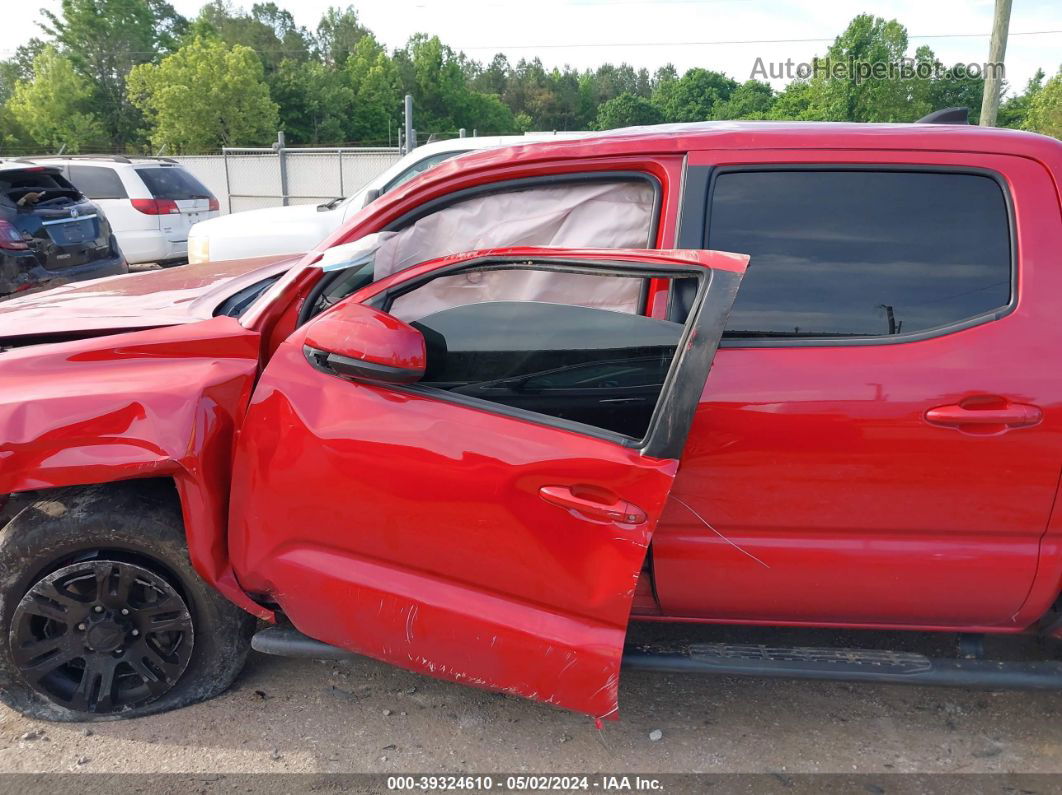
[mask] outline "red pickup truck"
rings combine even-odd
[[[1062,344],[1062,142],[1035,135],[962,126],[727,123],[642,129],[477,153],[443,164],[374,203],[316,250],[301,257],[219,263],[73,285],[0,305],[0,493],[10,496],[0,540],[0,697],[23,714],[61,720],[143,715],[219,694],[238,674],[249,647],[282,654],[363,654],[423,673],[610,718],[616,716],[619,668],[987,686],[1062,687],[1062,662],[983,659],[978,642],[985,634],[1062,636],[1057,610],[1062,582],[1062,384],[1055,363]],[[958,634],[962,654],[939,660],[899,651],[708,644],[624,648],[629,621],[889,629]]]

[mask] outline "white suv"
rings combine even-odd
[[[66,155],[23,159],[63,168],[63,175],[104,212],[122,251],[129,263],[160,262],[184,259],[187,255],[188,233],[194,223],[218,216],[219,203],[210,191],[176,161],[167,158],[114,155]]]
[[[559,132],[555,133],[528,133],[518,136],[487,136],[459,138],[425,144],[411,151],[348,198],[339,198],[317,205],[307,204],[242,211],[197,224],[189,235],[188,255],[190,263],[226,260],[264,255],[307,252],[341,225],[344,221],[379,196],[396,188],[437,164],[466,152],[500,146],[529,143],[561,137],[568,138],[587,134],[582,132]]]

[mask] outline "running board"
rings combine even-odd
[[[770,678],[798,679],[1011,689],[1062,689],[1062,662],[1012,662],[959,659],[932,659],[916,653],[846,648],[783,647],[712,643],[690,645],[682,651],[654,651],[652,647],[627,648],[623,656],[623,669],[676,673],[693,673]],[[252,648],[262,653],[279,656],[337,660],[358,657],[355,653],[311,638],[290,627],[272,626],[259,631],[252,637]]]
[[[335,660],[357,657],[356,653],[310,638],[291,627],[271,626],[256,632],[251,641],[252,648],[262,653],[277,656]]]
[[[916,653],[844,648],[783,647],[712,643],[690,645],[683,651],[653,651],[652,647],[627,648],[623,657],[624,669],[677,673],[700,673],[722,675],[793,679],[801,679],[1009,689],[1062,689],[1062,662],[1039,661],[1021,662],[956,659],[932,659]]]

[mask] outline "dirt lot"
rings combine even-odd
[[[255,654],[234,688],[218,699],[179,711],[132,721],[88,724],[48,724],[30,721],[0,707],[0,772],[176,772],[208,775],[247,772],[588,772],[769,772],[781,776],[797,773],[982,772],[1062,773],[1062,692],[998,692],[627,673],[621,686],[621,720],[598,732],[587,718],[508,697],[423,678],[372,661],[332,662],[273,658]],[[719,635],[717,630],[651,630],[706,640]],[[922,643],[929,654],[942,651]]]
[[[598,732],[587,718],[508,697],[423,678],[366,659],[340,663],[253,656],[235,687],[218,699],[180,711],[132,721],[88,724],[50,724],[30,721],[0,706],[0,773],[190,773],[196,782],[231,783],[228,789],[259,789],[258,779],[231,779],[240,773],[451,773],[455,772],[768,773],[785,789],[791,775],[803,773],[1062,773],[1062,692],[1003,692],[626,673],[621,685],[621,720]],[[903,647],[933,655],[949,654],[951,637],[920,640],[875,634],[847,638],[848,645]],[[717,640],[721,630],[647,628],[642,633],[671,640]],[[820,641],[768,632],[749,637],[731,634],[725,639],[799,643],[846,642],[841,632]],[[103,775],[81,792],[113,791],[116,784]],[[864,780],[859,789],[874,793],[888,790]],[[144,791],[166,791],[167,783],[156,782]],[[748,790],[762,790],[760,778]]]

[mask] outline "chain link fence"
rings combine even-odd
[[[402,157],[399,148],[298,148],[274,147],[270,148],[224,148],[221,155],[198,155],[173,157],[199,179],[219,200],[223,213],[282,205],[318,203],[334,198],[350,196]]]

